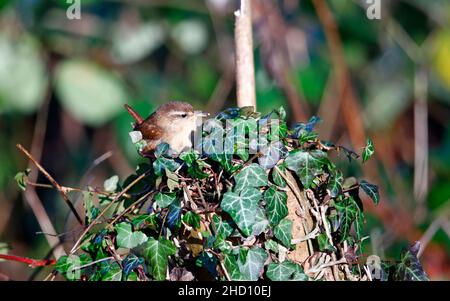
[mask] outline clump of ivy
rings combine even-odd
[[[155,157],[137,167],[136,172],[120,183],[117,176],[107,180],[102,193],[85,192],[86,230],[72,250],[72,255],[60,257],[54,269],[70,280],[256,280],[260,279],[281,280],[335,280],[339,279],[368,280],[367,267],[360,261],[364,210],[360,196],[363,192],[377,205],[380,199],[377,186],[364,180],[347,179],[330,159],[329,153],[343,154],[350,160],[368,161],[375,151],[370,138],[360,156],[351,150],[319,139],[314,127],[320,120],[316,117],[288,129],[285,110],[281,108],[263,116],[249,108],[227,109],[208,122],[218,125],[202,133],[202,154],[192,149],[173,158],[167,144],[160,144],[155,153]],[[288,205],[288,192],[293,184],[289,179],[293,179],[302,194],[309,195],[305,210],[314,213],[315,230],[301,238],[293,236],[293,228],[306,212],[296,212],[293,216]],[[296,245],[306,241],[313,252],[305,261],[299,262],[288,255],[296,250]],[[216,154],[214,140],[218,136],[225,137],[234,150],[234,154]],[[408,268],[408,262],[418,262],[409,258],[390,274],[406,279],[415,278]],[[253,132],[266,133],[265,147],[259,147],[261,142],[250,139]],[[258,151],[255,156],[247,148],[239,148],[241,141]],[[232,132],[226,132],[225,122],[233,122]],[[392,266],[383,266],[383,275],[387,275]],[[277,122],[276,131],[269,131],[275,119]],[[408,256],[418,258],[410,252]],[[135,142],[139,148],[142,142]]]

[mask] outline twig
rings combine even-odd
[[[80,216],[77,212],[73,205],[70,201],[65,190],[63,188],[33,157],[21,144],[16,144],[17,148],[25,154],[35,165],[47,178],[60,193],[63,199],[69,207],[72,212],[73,213],[80,224],[83,225],[83,221]]]
[[[127,208],[115,218],[114,219],[114,220],[109,223],[108,226],[112,225],[118,221],[121,217],[130,211],[138,204],[149,197],[150,195],[154,193],[154,191],[150,191],[141,197]]]
[[[252,29],[251,8],[251,0],[241,0],[239,10],[235,12],[235,33],[236,55],[236,70],[237,92],[237,103],[238,107],[251,106],[256,110],[256,98],[255,85],[254,68],[253,45]]]
[[[86,264],[78,267],[74,267],[73,270],[80,270],[87,267],[91,266],[104,261],[115,259],[112,255],[111,257],[108,257],[97,260]]]
[[[148,173],[143,173],[132,182],[124,189],[117,195],[114,198],[99,214],[89,225],[84,231],[71,250],[70,254],[73,254],[77,249],[85,235],[91,230],[94,225],[98,223],[100,219],[113,205],[118,200],[130,189],[137,183],[143,179],[147,174]]]
[[[19,262],[27,264],[32,268],[45,266],[54,265],[56,264],[56,260],[52,259],[37,260],[18,256],[13,255],[1,254],[0,255],[0,259],[8,260],[13,261]]]

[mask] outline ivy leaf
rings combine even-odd
[[[153,166],[155,174],[158,176],[162,176],[164,171],[167,169],[172,172],[176,171],[180,166],[181,165],[177,162],[175,160],[163,157],[159,157],[153,162]]]
[[[230,222],[222,220],[222,218],[215,214],[212,218],[213,228],[215,231],[216,236],[220,236],[221,237],[226,238],[232,234],[233,232],[233,227]]]
[[[236,257],[232,254],[226,254],[226,253],[223,255],[224,259],[224,265],[231,279],[231,280],[236,281],[241,280],[241,272],[240,272]]]
[[[325,233],[321,233],[317,238],[317,240],[319,247],[320,251],[328,251],[332,252],[335,251],[335,247],[332,245],[331,245],[327,236]]]
[[[378,205],[379,201],[379,195],[378,186],[367,182],[368,181],[362,180],[361,180],[359,184],[360,184],[360,188],[372,199],[375,205]]]
[[[290,279],[296,271],[296,264],[290,261],[286,260],[281,263],[270,263],[268,266],[267,270],[266,275],[270,280],[275,281],[286,281],[290,280]]]
[[[121,281],[122,279],[122,270],[118,263],[116,262],[111,263],[113,264],[109,264],[105,265],[107,269],[105,273],[103,275],[101,279],[103,281]]]
[[[374,145],[371,139],[369,138],[368,137],[366,145],[363,150],[362,155],[362,159],[363,163],[364,163],[370,159],[374,153],[375,152]]]
[[[83,195],[84,203],[86,220],[86,224],[90,224],[98,215],[100,212],[99,208],[96,207],[93,202],[93,193],[89,192],[83,192]]]
[[[264,246],[266,250],[269,250],[275,253],[278,253],[279,251],[279,247],[278,243],[271,239],[270,239],[264,243]]]
[[[28,176],[31,170],[29,168],[25,170],[27,171],[22,172],[18,172],[15,176],[14,179],[16,180],[17,184],[22,191],[25,191],[26,189]]]
[[[248,166],[244,167],[235,177],[236,184],[235,187],[235,191],[240,191],[248,187],[257,187],[266,186],[268,183],[268,178],[266,173],[264,169],[256,163],[253,163]]]
[[[267,227],[269,226],[269,222],[264,213],[264,211],[261,207],[257,207],[255,213],[255,222],[253,226],[252,235],[257,236],[266,231]]]
[[[303,269],[300,265],[296,264],[295,267],[296,270],[293,275],[291,279],[291,280],[296,281],[308,281],[309,279],[307,275],[305,273]]]
[[[278,168],[274,168],[272,171],[272,178],[274,183],[278,186],[283,188],[286,187],[286,182],[282,176],[280,172],[282,172],[284,173],[286,169],[284,165],[279,165]]]
[[[169,210],[166,221],[168,226],[172,230],[181,226],[181,212],[182,210],[181,205],[179,200],[175,200],[177,201],[172,202],[168,209],[170,209]]]
[[[118,247],[128,248],[130,249],[134,248],[147,241],[147,236],[143,233],[139,231],[133,232],[132,229],[131,224],[124,222],[123,222],[116,225],[115,224],[115,229],[117,232],[117,243]]]
[[[166,193],[158,192],[155,196],[155,201],[158,205],[161,208],[165,208],[167,207],[177,199],[176,194],[177,193]]]
[[[274,187],[270,187],[264,194],[264,199],[266,202],[266,208],[268,216],[269,221],[272,225],[276,225],[284,218],[288,215],[287,200],[287,194],[282,191],[277,191]]]
[[[260,276],[264,266],[264,264],[268,257],[268,255],[262,248],[258,247],[253,247],[247,251],[244,261],[241,257],[238,263],[239,268],[241,275],[241,280],[246,281],[256,281]]]
[[[170,241],[164,238],[157,240],[151,237],[150,237],[147,242],[144,249],[144,253],[145,257],[149,262],[151,267],[151,271],[153,276],[155,280],[161,281],[166,279],[166,276],[168,264],[168,257],[176,254],[176,248],[174,244]]]
[[[75,280],[79,280],[81,276],[81,272],[80,267],[86,265],[92,261],[88,254],[83,253],[79,256],[72,255],[68,256],[61,256],[58,260],[55,266],[55,270],[57,271],[67,279],[71,281]]]
[[[274,228],[274,235],[285,247],[290,248],[291,244],[292,236],[292,228],[293,222],[286,218],[282,220],[281,220],[278,225]]]
[[[132,219],[132,221],[131,221],[135,229],[143,229],[148,227],[155,228],[156,228],[157,225],[159,221],[158,220],[158,216],[157,218],[156,214],[142,214],[144,215],[140,215]]]
[[[183,217],[183,221],[187,224],[191,226],[195,229],[199,229],[200,228],[200,224],[201,218],[198,214],[192,211],[188,211]]]
[[[417,256],[420,249],[420,242],[416,242],[404,252],[403,252],[400,263],[397,265],[394,277],[395,280],[400,281],[430,281],[422,266]]]
[[[341,222],[340,231],[341,229],[341,242],[345,241],[349,236],[350,231],[353,223],[360,215],[360,209],[354,200],[351,196],[346,199],[335,203],[335,207],[338,212],[340,216]]]
[[[123,272],[126,278],[127,276],[131,274],[131,272],[140,266],[144,264],[144,260],[141,258],[133,254],[129,254],[122,262],[123,270]]]
[[[234,221],[245,236],[251,235],[253,231],[253,226],[255,223],[255,212],[258,207],[258,203],[261,198],[261,193],[257,188],[247,187],[242,189],[239,194],[232,192],[228,192],[224,194],[223,199],[220,206],[225,211],[232,217]]]
[[[196,261],[197,266],[205,268],[213,278],[216,278],[218,273],[217,272],[217,267],[218,261],[216,257],[204,251],[199,255],[199,256]]]
[[[280,141],[276,141],[267,146],[262,147],[260,151],[261,155],[262,156],[258,157],[258,162],[261,167],[265,169],[270,169],[274,167],[278,163],[280,159],[285,157],[286,156],[288,152],[286,148],[282,142]]]
[[[337,197],[341,192],[342,190],[342,185],[344,180],[342,172],[341,172],[337,170],[335,171],[330,172],[330,175],[327,186],[328,194],[333,198]]]
[[[301,150],[295,150],[290,152],[288,156],[285,161],[288,168],[293,171],[298,175],[301,182],[305,188],[309,188],[313,182],[315,177],[322,172],[322,167],[328,163],[328,159],[326,153],[322,151],[318,150],[314,150],[309,152]]]

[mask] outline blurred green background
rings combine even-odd
[[[68,19],[66,11],[70,5],[64,0],[0,0],[0,243],[8,243],[12,254],[40,259],[52,254],[47,239],[42,233],[52,227],[69,247],[79,232],[74,231],[75,224],[57,192],[42,187],[21,192],[14,179],[16,172],[27,169],[28,161],[14,145],[22,143],[63,186],[103,186],[103,181],[116,173],[123,180],[141,160],[130,140],[131,119],[122,107],[127,102],[145,116],[162,103],[172,100],[188,101],[198,109],[214,112],[235,105],[233,13],[238,7],[238,0],[111,0],[107,1],[81,0],[81,19]],[[267,112],[282,105],[286,107],[292,122],[304,121],[314,114],[325,120],[318,129],[322,137],[361,152],[366,136],[374,140],[376,151],[375,159],[363,167],[345,162],[345,158],[337,158],[348,175],[365,178],[381,186],[382,202],[376,209],[367,204],[366,234],[370,236],[363,245],[365,255],[376,254],[385,259],[398,259],[400,250],[416,239],[423,242],[421,260],[431,279],[450,279],[450,2],[445,0],[382,1],[380,21],[367,19],[364,1],[255,0],[253,6],[255,65],[258,111]],[[31,269],[20,263],[0,262],[0,279],[43,279],[45,271]],[[30,178],[40,183],[48,182],[33,169]],[[81,211],[80,195],[70,194]]]

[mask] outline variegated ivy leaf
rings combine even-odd
[[[231,254],[224,253],[223,255],[224,259],[224,264],[226,270],[232,281],[237,281],[241,280],[241,272],[240,272],[236,257],[235,255]]]
[[[361,180],[359,184],[361,189],[372,199],[375,205],[378,205],[379,201],[379,195],[378,186],[367,182],[368,181],[362,180]]]
[[[353,198],[351,196],[342,201],[335,202],[335,207],[339,214],[339,217],[341,221],[340,229],[341,235],[341,242],[345,241],[349,236],[350,231],[354,221],[361,223],[362,219],[360,209]],[[361,224],[357,228],[360,229]]]
[[[255,213],[255,222],[253,226],[253,228],[252,235],[257,236],[266,231],[267,227],[269,226],[269,222],[265,215],[264,211],[261,207],[257,207]]]
[[[292,227],[293,223],[290,219],[284,218],[286,219],[281,220],[278,225],[274,228],[274,235],[285,247],[290,248],[291,244],[292,236]]]
[[[230,222],[222,220],[221,216],[215,215],[212,218],[213,228],[215,232],[216,236],[220,236],[224,238],[226,238],[232,234],[233,230],[233,228]]]
[[[253,227],[256,221],[255,216],[255,211],[257,210],[259,201],[261,200],[261,193],[257,188],[247,187],[243,189],[238,194],[234,192],[228,192],[224,194],[223,199],[221,203],[221,208],[229,214],[242,232],[246,236],[251,235],[253,231]]]
[[[328,164],[328,160],[327,155],[325,152],[319,150],[307,151],[299,150],[291,151],[285,161],[288,168],[293,171],[297,174],[301,182],[305,188],[309,188],[313,182],[316,176],[322,173],[324,165]]]
[[[363,150],[362,155],[362,157],[363,163],[367,161],[371,158],[375,151],[373,141],[369,138],[368,137],[366,145]]]
[[[266,208],[269,221],[272,225],[276,225],[284,218],[288,215],[287,200],[287,196],[286,192],[282,191],[277,191],[274,187],[270,187],[264,194],[264,199],[266,202]]]
[[[416,241],[416,243],[403,252],[400,263],[396,266],[396,270],[394,275],[394,279],[398,281],[430,281],[422,266],[417,256],[420,248],[420,243]]]
[[[266,275],[270,280],[275,281],[286,281],[290,280],[293,275],[296,271],[296,264],[288,260],[286,260],[281,263],[270,263],[268,266],[267,270]]]
[[[121,281],[122,279],[122,270],[118,263],[116,262],[111,263],[113,264],[109,264],[109,263],[105,265],[105,270],[102,272],[104,273],[101,279],[103,281]]]
[[[132,228],[130,223],[123,222],[116,225],[115,224],[115,229],[117,233],[117,237],[116,239],[118,248],[119,247],[127,248],[131,249],[134,248],[147,241],[147,236],[143,233],[139,231],[132,232]]]
[[[264,246],[266,250],[269,250],[275,253],[278,253],[279,251],[279,247],[278,243],[271,239],[270,239],[264,243]]]
[[[272,179],[274,183],[278,186],[283,188],[286,187],[286,182],[282,176],[281,173],[284,173],[286,169],[284,165],[279,165],[278,168],[274,168],[272,171]]]
[[[268,254],[262,248],[258,247],[252,247],[247,253],[244,260],[241,256],[239,259],[238,264],[241,275],[240,280],[247,281],[254,281],[258,280],[264,268],[264,264],[268,257]]]
[[[274,167],[278,163],[280,159],[284,158],[287,154],[288,152],[286,148],[282,142],[280,141],[276,141],[267,146],[262,147],[261,152],[260,150],[261,155],[262,156],[258,157],[258,161],[259,165],[265,169],[270,169]]]
[[[194,229],[198,229],[200,228],[200,224],[201,218],[198,214],[192,211],[188,211],[183,217],[183,221],[188,225],[193,227]]]
[[[177,193],[166,193],[158,192],[155,197],[155,200],[158,205],[160,208],[164,208],[168,207],[171,203],[177,199],[176,194]]]
[[[172,172],[176,171],[180,166],[181,165],[177,162],[175,160],[163,157],[159,157],[153,162],[153,166],[155,174],[158,176],[162,176],[164,171],[167,169]]]
[[[342,185],[344,180],[342,172],[341,172],[337,170],[330,172],[330,176],[328,181],[327,188],[328,194],[333,198],[337,197],[341,192],[342,190]]]
[[[235,187],[235,191],[240,191],[245,188],[250,187],[257,187],[266,186],[268,183],[268,177],[265,171],[262,167],[255,163],[253,163],[243,168],[235,177],[236,184]]]
[[[150,237],[145,246],[144,251],[144,255],[150,264],[151,268],[151,275],[157,280],[161,281],[166,279],[166,276],[168,264],[168,257],[176,254],[176,248],[174,244],[170,241],[164,238],[157,240],[151,237]]]

